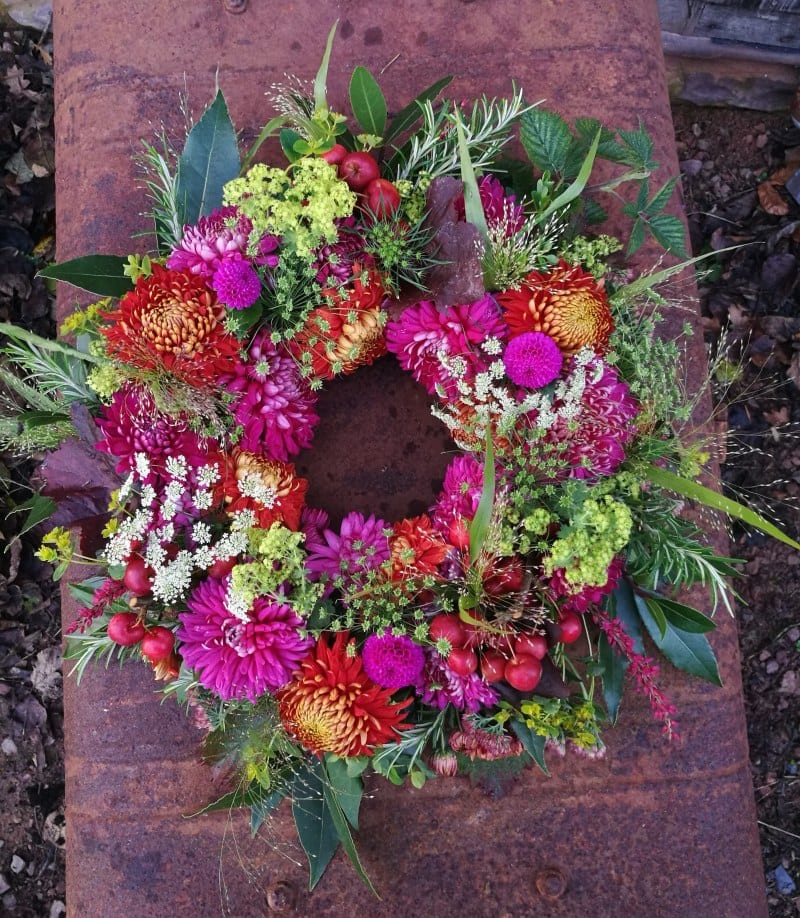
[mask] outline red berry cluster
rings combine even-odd
[[[394,184],[388,180],[380,178],[380,171],[378,163],[372,155],[365,151],[355,151],[349,152],[340,144],[336,144],[321,157],[338,168],[339,177],[355,192],[362,195],[368,211],[379,219],[384,219],[396,211],[400,204],[400,195]]]

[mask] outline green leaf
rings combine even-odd
[[[652,160],[653,150],[653,141],[640,123],[639,129],[632,131],[619,130],[618,134],[624,144],[624,162],[642,170],[651,172],[655,170],[658,164]]]
[[[483,486],[480,501],[474,517],[469,526],[469,544],[470,564],[474,564],[482,549],[489,527],[494,506],[495,488],[495,470],[493,446],[490,431],[487,429],[483,476]]]
[[[567,164],[567,159],[573,139],[568,125],[558,114],[537,108],[525,112],[520,121],[520,139],[527,155],[531,161],[540,171],[563,174]]]
[[[791,538],[774,525],[752,510],[733,500],[696,482],[690,480],[662,468],[650,465],[646,472],[648,480],[655,485],[701,503],[710,508],[721,512],[767,534],[800,551],[800,544]]]
[[[367,887],[376,897],[380,898],[369,877],[366,873],[360,861],[346,818],[337,798],[329,784],[323,783],[323,790],[324,800],[327,806],[343,848],[356,872]]]
[[[657,647],[671,663],[679,669],[718,685],[722,685],[715,656],[705,635],[683,631],[674,627],[671,623],[667,622],[663,636],[651,612],[650,604],[637,597],[640,617]]]
[[[601,669],[602,687],[603,695],[608,713],[612,724],[616,722],[623,693],[624,678],[629,662],[626,657],[610,645],[605,634],[601,632],[598,638],[598,656]]]
[[[269,792],[264,796],[256,800],[251,804],[250,811],[250,825],[251,833],[254,837],[267,816],[276,809],[286,795],[286,788],[278,790],[273,790]]]
[[[576,179],[550,203],[546,210],[537,216],[535,222],[542,223],[553,213],[565,207],[581,195],[589,179],[595,159],[600,136],[599,131],[594,139]]]
[[[521,743],[526,752],[530,755],[539,767],[546,775],[550,774],[544,758],[544,750],[546,741],[546,737],[533,732],[525,723],[518,719],[512,719],[510,723],[513,731]]]
[[[688,254],[685,243],[685,228],[683,223],[678,217],[668,214],[657,214],[646,218],[646,226],[656,241],[667,251],[677,257],[686,258]]]
[[[360,805],[363,794],[363,783],[358,775],[352,775],[349,770],[349,759],[335,757],[326,755],[325,765],[332,790],[336,797],[349,823],[354,829],[358,830],[358,818]]]
[[[460,110],[456,107],[454,111],[454,116],[457,132],[461,176],[464,187],[465,217],[468,222],[475,226],[484,241],[488,246],[488,227],[474,171],[465,137]]]
[[[644,603],[654,622],[662,638],[666,635],[667,629],[667,620],[663,613],[659,604],[655,601],[649,598],[636,596],[637,607],[641,610],[641,603]]]
[[[285,128],[279,132],[279,139],[282,150],[290,163],[294,163],[303,156],[295,150],[295,144],[299,141],[303,140],[302,135],[293,129]]]
[[[706,633],[716,629],[716,624],[712,619],[699,611],[682,603],[678,602],[648,591],[644,591],[645,595],[659,606],[664,619],[680,630],[696,633]]]
[[[391,142],[410,129],[419,121],[422,115],[422,107],[426,102],[431,101],[452,81],[452,77],[448,76],[439,80],[424,90],[408,105],[401,110],[392,120],[384,137],[384,144],[388,146]]]
[[[243,338],[263,316],[263,305],[261,301],[258,301],[247,308],[240,310],[228,310],[226,317],[226,325],[229,331],[238,338]]]
[[[631,229],[627,250],[627,254],[631,255],[643,245],[645,240],[645,231],[642,219],[637,217]]]
[[[188,134],[184,148],[178,162],[176,178],[176,193],[182,224],[192,224],[222,205],[222,194],[224,185],[239,175],[240,161],[236,135],[223,94],[219,89],[214,100]]]
[[[349,89],[351,107],[354,115],[363,132],[382,137],[386,127],[387,109],[385,98],[377,82],[370,72],[364,67],[359,65],[354,68],[351,77]]]
[[[15,538],[19,538],[50,517],[57,508],[57,503],[50,498],[37,493],[25,501],[15,506],[8,514],[15,513],[27,512],[25,519]]]
[[[244,174],[247,170],[256,154],[265,141],[287,122],[289,116],[281,115],[272,119],[264,126],[243,160],[240,169],[240,174]]]
[[[315,77],[314,88],[314,93],[315,111],[319,112],[327,110],[327,99],[326,92],[328,68],[335,34],[338,23],[338,18],[331,28],[326,41],[325,49],[319,69]]]
[[[20,422],[27,428],[33,429],[37,427],[47,426],[59,423],[68,422],[70,419],[68,415],[62,412],[42,411],[28,411],[22,412],[17,416]]]
[[[587,223],[591,225],[603,223],[608,217],[608,212],[596,201],[592,199],[585,199],[584,204],[584,218]]]
[[[678,177],[676,175],[665,183],[647,204],[645,210],[649,215],[653,215],[662,211],[666,206],[678,181]]]
[[[60,280],[97,295],[118,298],[123,296],[135,287],[130,279],[124,275],[123,268],[129,263],[126,257],[110,255],[91,255],[81,257],[42,269],[38,272],[39,276]]]
[[[313,890],[333,857],[340,841],[340,836],[325,795],[325,776],[323,764],[315,759],[311,759],[296,774],[292,787],[292,812],[301,845],[305,852],[309,862],[309,889]]]

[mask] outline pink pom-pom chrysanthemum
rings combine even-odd
[[[239,310],[246,309],[257,301],[261,292],[261,281],[258,274],[250,263],[242,259],[232,258],[223,261],[215,270],[211,282],[211,286],[217,294],[219,300],[231,309]]]
[[[526,332],[510,340],[503,355],[503,360],[507,375],[516,385],[531,389],[538,389],[553,381],[560,373],[563,363],[563,355],[555,341],[549,336],[541,332]]]
[[[364,670],[370,679],[384,688],[395,689],[414,684],[420,676],[425,662],[425,656],[422,648],[406,635],[395,635],[390,631],[379,635],[373,633],[366,640],[362,650],[362,662]]]

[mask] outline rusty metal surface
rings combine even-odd
[[[462,780],[435,781],[419,791],[375,784],[363,810],[360,846],[366,866],[384,897],[380,903],[371,898],[339,856],[312,897],[308,896],[302,854],[292,841],[290,818],[281,813],[254,842],[238,816],[183,818],[216,795],[209,772],[197,760],[197,733],[171,704],[161,704],[145,667],[90,671],[79,688],[66,679],[68,903],[74,918],[228,914],[246,918],[271,914],[491,916],[761,916],[766,910],[747,758],[734,624],[726,619],[713,639],[726,685],[719,690],[671,673],[664,684],[679,706],[684,742],[677,749],[666,746],[643,701],[630,695],[604,761],[554,761],[551,779],[530,770],[504,799],[491,800]],[[263,92],[287,70],[313,79],[329,25],[337,16],[341,23],[330,72],[330,99],[342,103],[351,67],[360,62],[378,74],[394,109],[445,72],[461,75],[451,88],[456,97],[507,93],[512,79],[568,116],[592,114],[616,126],[635,126],[641,116],[655,138],[665,175],[677,172],[655,0],[540,2],[432,0],[424,5],[352,0],[337,3],[201,0],[195,3],[129,0],[122,16],[115,0],[57,1],[55,11],[59,258],[95,251],[128,252],[131,233],[144,228],[131,153],[162,122],[177,133],[182,122],[175,100],[185,88],[196,111],[211,97],[217,68],[235,120],[253,135],[268,116]],[[398,515],[432,495],[442,468],[439,434],[431,429],[426,403],[392,370],[375,369],[326,394],[331,419],[309,460],[317,500],[333,509],[359,506]],[[373,438],[380,434],[395,445],[392,454],[377,456]],[[360,461],[355,481],[345,478],[355,442]],[[66,600],[65,619],[75,613]]]

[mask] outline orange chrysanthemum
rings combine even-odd
[[[156,370],[163,369],[197,386],[214,384],[218,373],[230,364],[239,349],[238,340],[226,331],[224,325],[225,309],[201,277],[186,271],[173,271],[154,264],[151,276],[138,279],[135,289],[122,298],[116,310],[103,314],[112,324],[100,329],[107,340],[109,354],[126,363],[143,369]]]
[[[444,560],[450,548],[441,535],[434,527],[429,517],[424,514],[418,517],[404,519],[394,524],[392,536],[390,538],[390,549],[391,579],[396,581],[438,573],[439,566]]]
[[[359,367],[371,364],[386,353],[385,316],[381,308],[386,291],[375,274],[365,272],[356,277],[352,290],[328,289],[323,292],[331,305],[312,310],[301,333],[295,336],[292,346],[293,353],[299,358],[304,351],[311,355],[311,366],[314,376],[321,379],[332,379],[337,373],[350,374]]]
[[[330,752],[343,757],[370,755],[375,747],[397,739],[397,731],[409,726],[404,720],[404,711],[411,699],[396,704],[391,701],[392,690],[382,688],[369,679],[363,669],[361,658],[348,644],[353,644],[346,632],[340,632],[331,645],[321,636],[314,650],[302,663],[293,681],[277,693],[280,718],[287,731],[299,740],[303,747],[315,754]]]
[[[257,526],[265,530],[276,521],[295,531],[298,530],[308,484],[307,480],[295,476],[295,468],[293,464],[270,459],[244,450],[234,449],[228,462],[223,486],[227,512],[232,513],[242,510],[250,510],[255,513]]]
[[[527,332],[542,332],[553,338],[561,350],[569,356],[585,346],[592,347],[599,355],[604,352],[614,325],[606,293],[591,274],[586,272],[580,265],[570,265],[561,259],[557,266],[545,273],[530,272],[519,290],[511,290],[498,294],[496,298],[504,310],[504,318],[510,329],[512,337]]]

